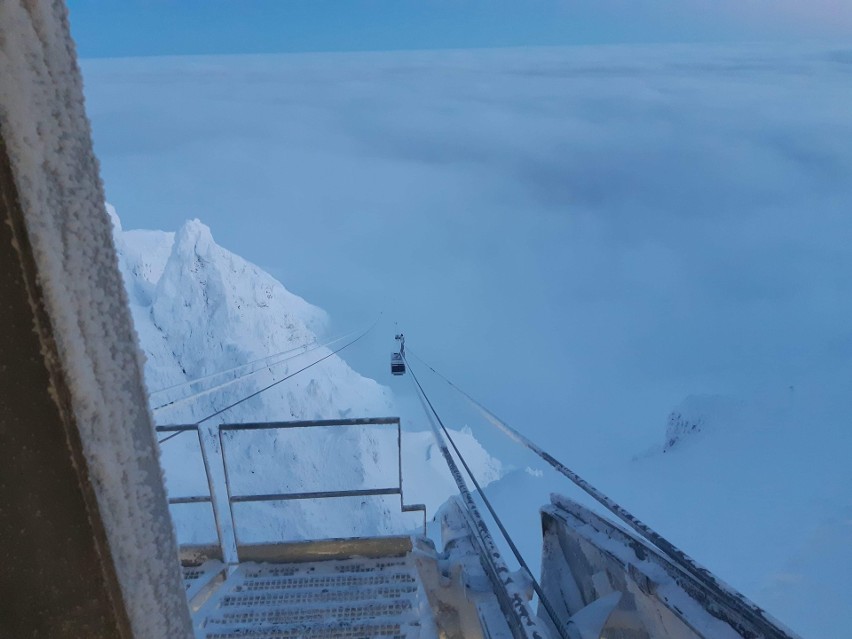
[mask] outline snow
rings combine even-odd
[[[852,529],[852,467],[848,461],[852,452],[852,435],[841,417],[852,409],[852,402],[845,391],[799,386],[751,396],[715,398],[698,407],[694,398],[688,401],[694,414],[703,419],[703,429],[682,439],[675,447],[640,456],[626,467],[630,485],[618,486],[626,505],[643,514],[649,523],[678,542],[681,547],[796,630],[808,636],[839,637],[838,630],[852,623],[848,594],[852,591],[852,544],[848,543]],[[689,504],[689,517],[675,517],[669,504]],[[660,497],[639,496],[638,485]]]
[[[659,421],[659,445],[628,458],[585,459],[581,475],[700,563],[802,636],[843,637],[852,620],[848,594],[852,591],[852,504],[850,500],[852,435],[840,416],[852,411],[852,400],[840,390],[802,386],[747,396],[689,396]],[[566,495],[601,514],[607,513],[595,502],[537,458],[520,454],[508,466],[506,474],[485,490],[498,513],[513,513],[505,522],[530,565],[540,565],[541,545],[538,510],[553,490]]]
[[[118,268],[88,123],[84,110],[81,84],[63,2],[0,2],[0,124],[13,167],[59,360],[51,365],[63,372],[70,389],[70,407],[79,431],[89,473],[134,637],[154,639],[192,636],[176,554],[175,538],[166,513],[166,503],[142,380],[141,362]]]
[[[450,495],[456,495],[459,491],[437,445],[431,431],[403,431],[403,484],[407,501],[425,504],[430,517],[436,513]],[[499,460],[489,454],[468,428],[464,426],[461,430],[449,429],[454,440],[482,486],[486,486],[499,479],[505,472]]]
[[[328,347],[316,346],[235,371],[237,366],[305,344],[322,343],[330,320],[323,311],[295,295],[267,273],[215,243],[209,228],[197,220],[188,221],[176,232],[123,230],[117,211],[108,205],[133,318],[146,356],[145,373],[149,389],[155,391],[150,400],[157,421],[162,424],[193,423],[331,353]],[[396,428],[386,427],[336,427],[260,432],[229,432],[222,437],[232,494],[327,491],[397,487],[399,480]],[[389,389],[354,372],[340,356],[336,355],[211,420],[212,424],[391,416],[397,412]],[[419,514],[402,514],[398,497],[236,504],[233,510],[239,542],[258,542],[401,533],[417,529],[422,523]],[[436,455],[431,432],[406,429],[402,434],[403,491],[405,503],[425,503],[430,518],[457,489],[440,455]],[[170,496],[207,495],[208,489],[197,436],[189,432],[162,443],[162,461]],[[210,505],[173,505],[172,511],[181,543],[209,543],[215,541],[215,529]],[[457,442],[484,485],[500,477],[503,468],[466,429],[456,431]],[[174,385],[218,372],[229,371],[191,387]]]

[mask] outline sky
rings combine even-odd
[[[116,57],[162,55],[268,53],[318,51],[345,51],[677,42],[794,41],[803,39],[848,38],[852,35],[852,4],[844,0],[685,0],[536,0],[529,2],[514,0],[222,0],[125,0],[116,3],[97,0],[69,0],[73,31],[82,57]]]

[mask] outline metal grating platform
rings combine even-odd
[[[242,563],[232,569],[227,578],[217,583],[212,593],[208,591],[204,602],[195,602],[194,624],[197,639],[288,639],[297,637],[405,639],[423,639],[437,636],[428,600],[414,560],[410,555],[402,558],[359,558],[286,564]],[[208,561],[202,566],[183,569],[188,592],[201,593],[225,568],[221,563]]]

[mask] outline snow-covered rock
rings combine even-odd
[[[114,208],[108,206],[115,230],[115,240],[136,328],[146,358],[145,375],[157,424],[194,423],[277,381],[281,383],[205,422],[212,424],[386,416],[397,414],[390,390],[360,375],[323,344],[328,318],[325,312],[293,294],[269,274],[216,244],[209,229],[198,220],[187,221],[176,233],[123,229]],[[398,453],[395,427],[355,427],[224,433],[223,444],[233,494],[322,491],[394,487],[398,481]],[[234,505],[237,534],[242,542],[399,533],[417,526],[417,515],[402,515],[398,497],[346,498]],[[430,517],[456,489],[443,462],[431,453],[431,433],[406,431],[403,436],[403,478],[407,501],[426,502]],[[208,489],[197,436],[189,432],[163,442],[161,458],[171,496],[205,495]],[[216,538],[210,505],[176,505],[172,510],[180,542],[211,542]],[[459,431],[455,436],[484,485],[501,476],[502,468],[469,433]],[[284,355],[237,370],[229,370],[276,353]],[[329,358],[285,381],[281,380],[325,356]],[[207,378],[190,387],[186,381]],[[215,391],[187,399],[212,387]]]
[[[169,387],[316,341],[329,321],[325,313],[294,294],[262,270],[214,243],[210,230],[198,220],[187,221],[175,234],[156,231],[123,231],[113,209],[117,246],[135,323],[147,359],[145,371],[153,408],[167,404],[153,413],[158,423],[194,423],[332,352],[324,346],[295,356],[217,391],[183,403],[170,403],[199,391],[199,387]],[[224,445],[233,493],[307,492],[393,485],[396,451],[381,434],[364,428],[226,433]],[[325,361],[210,420],[214,423],[228,423],[391,415],[395,410],[387,388],[354,372],[344,361],[334,354]],[[317,501],[253,504],[236,507],[237,532],[242,542],[388,532],[403,525],[398,506],[383,500],[341,500],[333,506]],[[207,489],[197,437],[190,432],[162,443],[162,459],[170,495],[206,494]],[[209,505],[185,505],[172,508],[181,541],[212,541],[215,535]],[[246,370],[240,370],[204,382],[201,389],[233,379]]]
[[[728,428],[737,422],[742,413],[744,405],[740,402],[732,398],[718,395],[690,395],[668,415],[663,452],[681,445],[687,440],[696,436],[707,428],[718,429]]]

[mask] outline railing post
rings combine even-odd
[[[230,504],[230,496],[225,478],[224,454],[218,432],[219,426],[215,425],[199,425],[197,430],[201,452],[208,483],[213,511],[223,562],[230,565],[239,563],[235,530]]]
[[[401,439],[401,425],[399,420],[396,423],[398,452],[398,483],[400,491],[400,505],[402,509],[404,506],[403,487],[402,464]]]

